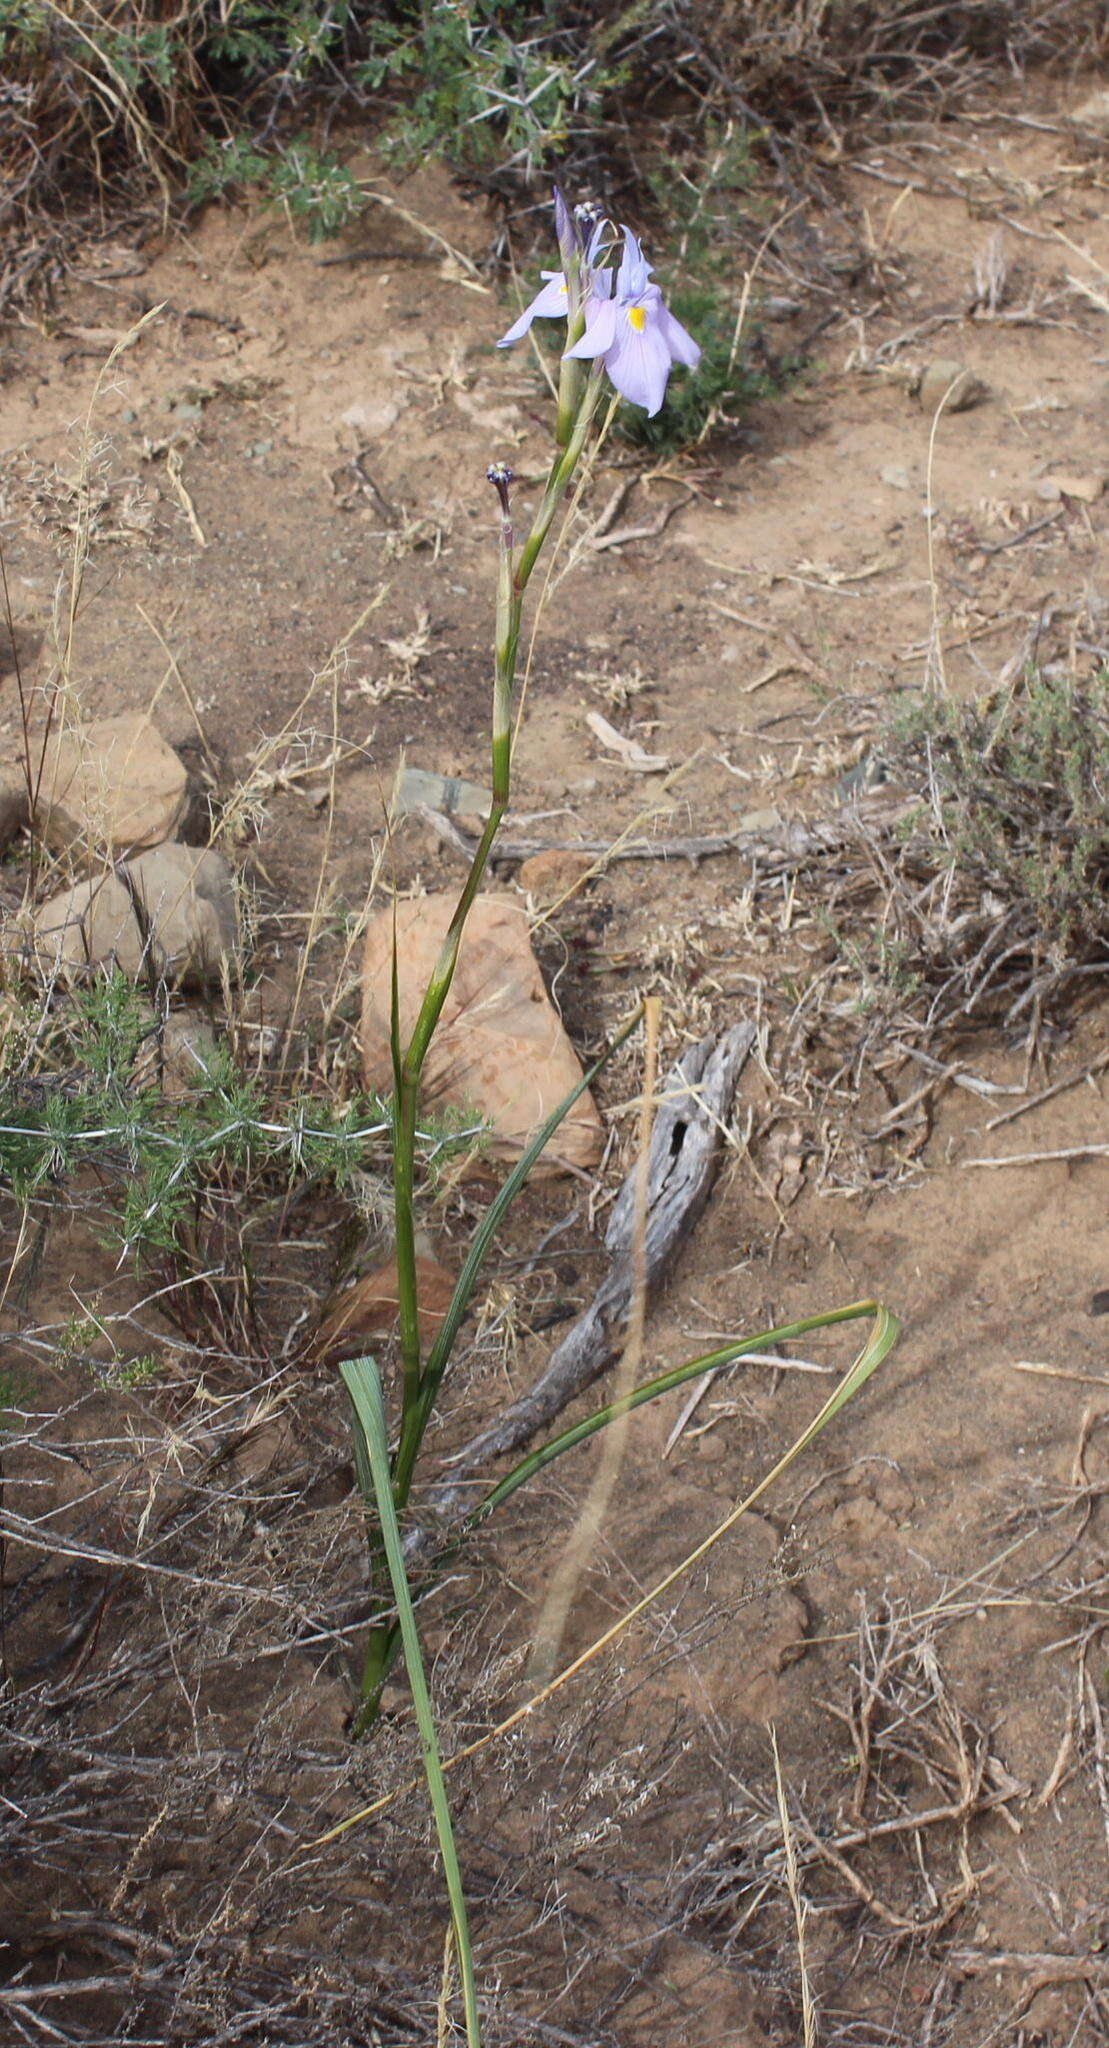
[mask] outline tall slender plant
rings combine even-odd
[[[420,1336],[416,1246],[416,1140],[423,1069],[455,975],[462,937],[511,795],[514,693],[526,593],[572,480],[589,445],[605,383],[652,418],[661,409],[673,364],[697,365],[699,347],[666,307],[634,234],[617,230],[591,206],[571,211],[556,190],[554,215],[563,268],[544,274],[543,287],[502,339],[502,347],[524,337],[537,317],[566,320],[566,341],[560,364],[553,458],[541,500],[523,540],[517,541],[509,465],[494,462],[487,473],[500,507],[499,567],[493,671],[491,808],[411,1032],[403,1036],[396,946],[393,957],[391,1036],[394,1088],[392,1111],[394,1211],[400,1342],[399,1413],[392,1450],[379,1376],[372,1357],[349,1361],[341,1368],[351,1401],[357,1475],[364,1500],[374,1585],[391,1584],[391,1603],[371,1625],[363,1661],[355,1733],[364,1735],[378,1714],[384,1680],[403,1649],[417,1712],[425,1768],[448,1886],[470,2048],[477,2048],[479,2031],[468,1927],[400,1532],[426,1433],[470,1298],[498,1226],[541,1152],[598,1071],[639,1022],[638,1010],[526,1147],[479,1224],[441,1327],[425,1356]],[[713,1371],[751,1351],[813,1329],[863,1317],[873,1319],[874,1331],[851,1371],[764,1484],[783,1471],[858,1390],[896,1341],[897,1324],[876,1302],[861,1302],[738,1341],[635,1388],[529,1454],[491,1489],[428,1565],[431,1579],[472,1528],[545,1467],[621,1415],[700,1374]],[[580,1660],[547,1690],[571,1676]]]
[[[616,391],[653,414],[661,408],[672,363],[696,364],[698,346],[668,312],[634,236],[625,228],[618,267],[610,261],[620,241],[610,223],[589,206],[571,211],[557,190],[554,215],[563,268],[544,275],[544,286],[502,339],[501,347],[523,338],[537,317],[566,320],[566,344],[560,367],[553,459],[539,505],[523,540],[517,543],[512,502],[513,472],[501,461],[486,472],[499,498],[500,518],[492,716],[492,805],[407,1043],[401,1030],[398,976],[394,949],[391,1040],[394,1077],[393,1152],[395,1251],[398,1283],[401,1378],[399,1434],[391,1462],[393,1503],[398,1515],[406,1508],[426,1431],[480,1261],[467,1260],[447,1321],[425,1359],[421,1354],[416,1272],[415,1157],[421,1077],[453,980],[466,921],[480,886],[510,797],[513,733],[513,702],[525,599],[533,573],[590,439],[606,377]],[[376,1714],[382,1684],[399,1648],[399,1624],[389,1619],[372,1628],[363,1667],[358,1725],[364,1731]],[[496,1223],[542,1147],[532,1145],[486,1221]],[[572,1106],[573,1096],[557,1112],[543,1143]],[[372,1529],[370,1541],[380,1563],[380,1544]],[[492,1231],[479,1236],[483,1255]]]

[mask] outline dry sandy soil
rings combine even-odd
[[[1109,1212],[1105,1152],[1107,1012],[1091,1004],[1031,1073],[1021,1047],[985,1037],[964,1067],[996,1092],[950,1087],[870,1152],[856,1136],[897,1101],[864,1076],[853,1141],[831,1156],[811,1101],[777,1097],[754,1062],[741,1084],[730,1162],[647,1327],[647,1364],[659,1370],[728,1333],[873,1294],[904,1319],[901,1347],[802,1467],[582,1687],[458,1778],[461,1840],[494,2039],[781,2048],[804,2037],[797,1919],[784,1884],[769,1728],[775,1727],[807,1912],[803,1943],[821,2043],[1083,2044],[1109,2031],[1109,1765],[1106,1667]],[[764,327],[779,350],[831,313],[801,380],[754,410],[738,441],[654,469],[607,450],[583,505],[594,517],[627,485],[604,548],[584,544],[541,621],[517,761],[513,831],[610,841],[656,800],[669,833],[728,829],[752,807],[809,815],[856,760],[884,700],[921,687],[936,619],[954,692],[990,687],[1036,629],[1081,661],[1105,616],[1098,580],[1109,497],[1045,499],[1040,479],[1105,472],[1108,242],[1104,169],[1065,126],[1065,103],[1042,95],[872,150],[835,170],[843,208],[804,226],[828,253],[860,234],[870,257],[839,289]],[[544,462],[545,400],[530,361],[492,351],[505,316],[497,295],[398,215],[381,210],[346,245],[300,246],[279,219],[222,211],[139,255],[102,244],[50,319],[3,335],[3,540],[25,647],[45,632],[71,511],[76,439],[105,350],[148,307],[162,308],[106,381],[94,413],[103,470],[74,673],[89,715],[150,705],[169,739],[207,742],[233,771],[319,762],[341,741],[331,814],[328,773],[267,789],[247,862],[259,900],[263,1011],[277,1012],[323,860],[337,922],[363,911],[397,761],[484,781],[494,529],[485,465],[507,456],[530,489]],[[73,1978],[69,1997],[8,2003],[5,2040],[302,2040],[330,2012],[338,2042],[433,2040],[443,1921],[419,1798],[284,1876],[310,1835],[402,1776],[413,1746],[402,1687],[379,1747],[350,1767],[337,1665],[304,1649],[191,1684],[182,1672],[139,1714],[120,1680],[118,1752],[151,1758],[149,1792],[118,1825],[111,1899],[51,1825],[4,1876],[15,1985]],[[574,1042],[593,1049],[644,990],[663,994],[665,1049],[752,1012],[759,985],[822,955],[804,885],[755,910],[744,860],[612,864],[550,914],[540,946]],[[635,1419],[603,1539],[584,1570],[565,1645],[576,1651],[712,1526],[801,1429],[829,1382],[760,1364],[716,1382],[669,1451],[680,1394]],[[521,1497],[427,1619],[449,1747],[519,1700],[520,1655],[591,1478],[588,1452]],[[457,1437],[535,1375],[550,1346],[542,1326],[585,1301],[598,1254],[588,1187],[540,1189],[503,1244],[486,1337],[457,1376],[446,1428]],[[341,1408],[332,1381],[292,1386],[293,1425],[238,1475],[239,1577],[281,1517],[305,1443],[339,1455]],[[933,424],[894,369],[955,356],[990,386],[986,402]],[[481,256],[485,222],[430,171],[404,188],[405,206],[462,252]],[[142,2003],[159,1942],[204,1959],[212,2017]],[[407,826],[392,856],[403,889],[449,885],[461,868],[421,824]],[[45,1328],[65,1314],[82,1248],[59,1229],[25,1314]],[[265,1958],[302,2000],[303,2025],[243,2017],[233,1992]],[[664,794],[595,741],[590,708],[687,771]],[[632,1154],[637,1066],[628,1060],[600,1088],[616,1141],[601,1178],[610,1189]],[[82,1671],[157,1633],[158,1590],[130,1595]],[[439,1256],[455,1267],[482,1189],[464,1183],[435,1210]],[[1000,312],[971,316],[972,261],[998,235],[1009,278]],[[312,1499],[320,1530],[357,1525],[349,1487],[333,1477]],[[1093,1066],[1095,1074],[994,1131],[988,1121]],[[250,1763],[265,1728],[285,1744],[277,1780]],[[42,1894],[69,1929],[42,1962]],[[16,752],[11,690],[0,703],[0,747]],[[77,1740],[53,1677],[57,1742]],[[58,1400],[60,1377],[39,1366],[38,1406]],[[528,1272],[528,1254],[570,1212],[565,1232]],[[803,1356],[826,1368],[850,1354],[817,1341]],[[971,1161],[1040,1155],[995,1172]],[[510,866],[492,884],[525,901]]]

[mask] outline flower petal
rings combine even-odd
[[[613,343],[617,320],[617,307],[614,301],[591,298],[586,307],[586,329],[579,341],[565,353],[572,359],[589,359],[604,355]]]
[[[565,317],[568,303],[567,286],[562,272],[541,273],[547,281],[536,296],[497,343],[497,347],[506,347],[520,339],[528,332],[534,319],[538,317]]]
[[[644,407],[650,418],[657,414],[663,404],[672,358],[656,319],[649,318],[641,329],[633,325],[624,310],[617,322],[614,343],[605,355],[604,367],[615,389],[629,402]]]
[[[617,280],[617,297],[625,301],[637,300],[642,297],[647,288],[652,268],[645,260],[638,240],[627,225],[622,224],[625,246]]]
[[[610,231],[610,223],[603,216],[597,223],[590,238],[586,253],[586,263],[588,268],[593,269],[597,266],[603,253],[603,246]]]
[[[702,351],[694,339],[664,304],[660,304],[657,317],[660,331],[670,351],[672,359],[692,369],[696,367],[701,358]]]

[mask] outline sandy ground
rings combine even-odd
[[[1109,1285],[1109,1208],[1104,1158],[1048,1158],[994,1172],[968,1162],[1010,1154],[1057,1154],[1109,1140],[1104,1071],[995,1132],[986,1120],[1024,1098],[952,1091],[880,1186],[822,1176],[811,1154],[781,1207],[740,1147],[647,1325],[647,1363],[662,1370],[713,1337],[874,1294],[904,1318],[901,1349],[813,1454],[687,1585],[671,1615],[627,1643],[605,1758],[580,1718],[572,1738],[594,1774],[577,1810],[548,1765],[533,1791],[467,1792],[463,1849],[477,1867],[533,1855],[532,1887],[477,1915],[479,1965],[553,2040],[786,2046],[802,2038],[796,1924],[777,1878],[759,1895],[777,1826],[768,1722],[775,1725],[810,1906],[806,1948],[825,2043],[1077,2044],[1106,2038],[1109,1845],[1104,1618],[1109,1360],[1094,1297]],[[560,840],[616,836],[656,793],[590,733],[589,708],[687,770],[670,791],[667,831],[709,831],[770,800],[803,813],[858,754],[858,709],[922,685],[938,621],[949,687],[981,690],[1044,631],[1104,620],[1105,496],[1044,497],[1044,477],[1097,478],[1108,467],[1105,173],[1061,125],[1062,104],[1040,103],[933,130],[839,168],[840,187],[872,247],[799,383],[754,411],[739,443],[645,473],[604,458],[585,503],[595,515],[627,483],[609,538],[671,518],[654,534],[581,550],[541,621],[517,766],[515,826]],[[307,783],[270,790],[252,863],[264,920],[309,906],[325,850],[338,914],[363,908],[397,761],[483,781],[495,536],[485,465],[506,456],[530,489],[544,461],[544,397],[527,357],[495,355],[499,297],[391,214],[371,215],[348,245],[298,246],[282,223],[247,212],[209,213],[188,236],[133,254],[104,244],[51,318],[3,337],[1,514],[15,612],[28,649],[45,630],[71,509],[76,440],[104,354],[146,308],[162,308],[103,383],[92,419],[102,479],[74,675],[88,715],[150,705],[169,739],[206,739],[238,772],[287,730],[286,766],[317,759],[332,745],[329,653],[344,642],[335,703],[342,749],[331,834]],[[777,963],[745,913],[741,862],[613,866],[552,916],[541,941],[571,1036],[594,1047],[639,990],[662,991],[668,1046],[733,1019]],[[575,1650],[704,1534],[802,1427],[824,1382],[753,1366],[714,1386],[669,1454],[680,1395],[636,1419],[606,1530],[569,1620]],[[481,1593],[506,1648],[524,1642],[592,1471],[587,1454],[542,1499],[522,1495],[485,1550]],[[536,1301],[581,1303],[593,1268],[583,1194],[543,1192],[517,1226],[518,1245],[576,1207],[567,1255],[501,1287],[525,1333],[503,1370],[526,1386],[551,1342],[525,1332]],[[1037,1089],[1099,1061],[1109,1021],[1096,1007],[1031,1078],[1019,1049],[987,1043],[973,1064],[995,1087]],[[934,423],[908,391],[905,368],[950,355],[986,381],[987,402]],[[483,220],[430,172],[405,188],[406,205],[465,254],[481,254]],[[461,871],[421,826],[395,850],[401,886],[446,886]],[[870,1713],[886,1779],[882,1834],[862,1841],[859,1751]],[[972,316],[972,261],[994,238],[1009,276],[1000,314]],[[490,1370],[456,1388],[452,1430],[489,1414],[505,1384]],[[465,1191],[446,1208],[439,1251],[454,1264],[473,1208]],[[57,1239],[39,1305],[63,1301],[72,1277]],[[428,1623],[449,1681],[458,1632],[457,1617]],[[630,1067],[601,1097],[610,1117],[635,1091]],[[5,684],[0,748],[16,751],[15,705]],[[584,1928],[599,1960],[568,1992]],[[893,1694],[867,1690],[884,1642]],[[289,963],[271,942],[266,969],[278,990]],[[762,1100],[752,1071],[737,1112]]]

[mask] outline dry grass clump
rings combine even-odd
[[[881,760],[910,801],[879,846],[860,816],[861,868],[832,890],[828,913],[837,941],[860,973],[860,1005],[888,1029],[910,1018],[917,1039],[947,1050],[959,1039],[991,1027],[1035,1050],[1042,1023],[1055,1020],[1109,969],[1109,670],[1082,679],[1055,665],[1017,679],[1009,688],[968,704],[929,692],[887,727]],[[860,892],[878,915],[860,920]],[[840,925],[839,904],[850,900],[851,916]]]
[[[1104,20],[1093,0],[946,0],[920,6],[917,0],[822,0],[802,8],[786,0],[728,0],[723,4],[665,2],[636,12],[665,20],[688,39],[706,79],[714,80],[740,104],[739,95],[778,127],[793,121],[818,122],[827,131],[832,114],[838,123],[855,116],[895,116],[919,110],[921,103],[963,94],[981,63],[1000,60],[1015,67],[1068,54],[1072,61],[1083,45],[1092,59],[1105,35]]]
[[[8,251],[0,276],[0,306],[23,296],[31,282],[58,270],[64,245],[64,225],[68,208],[95,200],[109,217],[129,204],[136,190],[155,184],[168,199],[170,175],[183,166],[196,128],[203,83],[196,57],[207,9],[201,0],[186,0],[175,14],[141,0],[15,0],[0,25],[0,189],[0,238]]]
[[[862,769],[877,786],[851,791],[831,815],[789,835],[792,867],[804,884],[791,926],[797,966],[761,989],[768,1008],[773,1086],[793,1117],[800,1102],[812,1120],[806,1148],[821,1160],[819,1187],[855,1192],[910,1171],[930,1133],[936,1102],[950,1084],[983,1096],[1022,1092],[974,1072],[976,1056],[999,1045],[1024,1054],[1028,1077],[1062,1042],[1109,975],[1109,670],[1078,671],[1052,661],[969,703],[930,690],[893,717],[877,713]],[[775,932],[774,868],[764,859],[752,928],[764,951]]]

